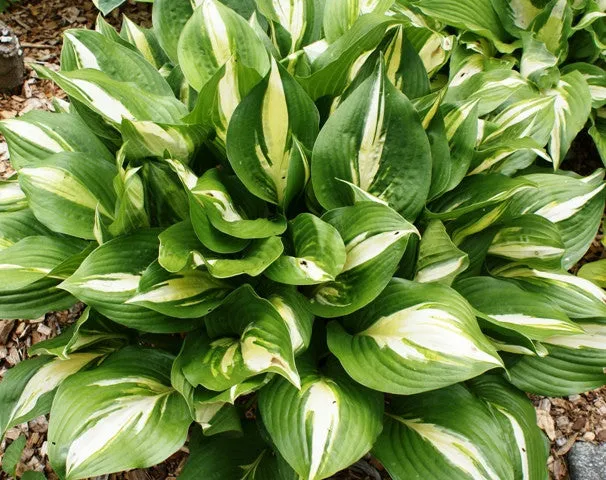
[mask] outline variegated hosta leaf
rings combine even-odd
[[[245,285],[232,293],[221,306],[206,317],[208,336],[201,330],[189,333],[181,354],[182,370],[189,383],[194,386],[201,385],[209,390],[224,391],[246,380],[262,373],[273,372],[284,377],[298,388],[300,384],[299,376],[296,369],[289,329],[286,322],[270,302],[257,296],[249,285]]]
[[[537,189],[518,192],[513,198],[507,213],[511,216],[517,216],[529,213],[539,215],[556,224],[559,231],[566,250],[563,257],[562,264],[563,268],[569,268],[582,258],[593,240],[598,229],[604,208],[605,197],[604,193],[603,170],[598,170],[592,175],[584,178],[580,178],[566,175],[544,174],[539,173],[527,175],[518,179],[532,182],[537,185]]]
[[[324,33],[328,42],[333,43],[346,32],[351,28],[359,16],[371,13],[381,14],[386,12],[393,4],[395,0],[326,0],[324,8],[323,23]]]
[[[144,271],[136,294],[125,303],[143,306],[169,316],[180,318],[196,318],[204,316],[218,306],[231,289],[229,285],[212,277],[209,272],[202,270],[186,270],[176,273],[170,273],[163,269],[158,263],[154,262]]]
[[[601,67],[587,63],[581,62],[564,66],[561,70],[563,74],[564,74],[574,71],[578,71],[582,74],[588,85],[592,100],[592,107],[596,109],[600,108],[606,104],[606,71]],[[606,12],[602,15],[606,16]]]
[[[598,388],[606,384],[606,373],[603,368],[606,363],[606,326],[601,323],[581,323],[586,333],[572,336],[557,336],[544,340],[549,354],[543,358],[524,356],[508,369],[510,381],[519,388],[525,391],[550,396],[562,396],[581,393]]]
[[[465,31],[470,31],[487,38],[493,42],[499,51],[509,53],[516,47],[507,44],[508,37],[494,9],[490,0],[464,0],[460,1],[454,0],[419,0],[413,4],[422,11],[422,13],[431,18]]]
[[[371,76],[364,81],[339,107],[322,128],[313,150],[312,180],[315,194],[322,205],[328,209],[341,207],[352,204],[351,190],[342,180],[350,182],[387,203],[406,218],[413,219],[419,214],[429,193],[431,168],[431,153],[429,143],[418,115],[410,101],[386,79],[382,59]]]
[[[207,129],[201,126],[193,125],[175,125],[159,124],[147,121],[133,121],[124,119],[121,125],[121,131],[124,144],[124,153],[129,160],[139,160],[151,157],[164,158],[167,151],[170,157],[185,163],[189,162],[196,150],[201,146],[208,135]]]
[[[124,16],[121,32],[121,36],[125,39],[140,52],[143,57],[158,70],[170,60],[161,48],[155,33],[153,29],[143,28],[132,21],[126,16]]]
[[[141,229],[149,228],[150,222],[145,207],[145,195],[143,182],[139,172],[142,167],[127,167],[126,169],[121,166],[123,162],[122,152],[120,152],[118,158],[118,173],[114,179],[114,188],[117,195],[117,199],[114,216],[114,221],[108,226],[107,230],[110,235],[115,237],[131,233]],[[99,215],[99,208],[97,208],[96,222],[95,226],[103,220]]]
[[[584,126],[590,113],[592,100],[588,83],[580,72],[574,71],[562,76],[556,87],[546,93],[555,98],[555,122],[551,134],[548,151],[553,161],[554,168],[558,169],[574,139]]]
[[[13,245],[0,251],[0,292],[7,292],[13,290],[19,290],[50,275],[52,271],[70,257],[84,249],[86,243],[58,237],[36,236],[31,236],[21,240]]]
[[[212,169],[205,172],[203,176],[199,178],[195,186],[190,191],[198,202],[202,204],[212,226],[223,233],[237,238],[244,239],[266,238],[283,233],[286,229],[286,220],[280,213],[271,218],[267,218],[265,204],[251,195],[240,182],[237,178],[222,175],[217,169]]]
[[[289,225],[290,238],[293,246],[292,255],[284,255],[274,262],[264,273],[270,279],[277,282],[293,285],[312,285],[334,280],[344,267],[346,259],[345,247],[338,231],[331,225],[311,214],[305,213],[296,217]]]
[[[98,367],[71,377],[60,386],[51,410],[52,420],[49,426],[49,458],[54,470],[63,478],[70,480],[97,476],[134,468],[145,468],[161,462],[180,448],[185,442],[191,420],[186,403],[180,394],[170,386],[170,370],[173,357],[158,350],[129,347],[111,356]]]
[[[389,282],[395,272],[404,253],[410,236],[418,233],[415,227],[387,206],[374,202],[363,202],[350,207],[345,207],[329,211],[321,219],[336,228],[345,244],[346,260],[341,273],[332,281],[321,284],[308,290],[307,295],[310,299],[310,306],[313,313],[319,316],[330,318],[352,313],[374,300]]]
[[[154,66],[139,54],[124,46],[95,31],[83,29],[69,29],[64,34],[64,41],[61,59],[61,65],[62,73],[84,69],[92,69],[101,71],[117,82],[132,82],[140,89],[152,94],[162,96],[173,96],[172,90],[166,81]]]
[[[102,216],[109,221],[113,220],[116,197],[113,186],[113,179],[116,174],[116,167],[108,162],[100,162],[81,153],[56,153],[44,161],[21,168],[18,181],[28,197],[30,207],[39,221],[54,231],[86,239],[95,239],[93,232],[95,212],[98,208]]]
[[[494,142],[485,148],[478,149],[474,154],[469,175],[473,175],[492,172],[499,173],[510,174],[519,169],[522,165],[515,165],[516,157],[540,157],[551,164],[552,160],[539,143],[530,137],[508,139],[502,143]],[[508,162],[509,158],[513,160]],[[509,165],[513,162],[513,166]]]
[[[362,310],[344,318],[342,322],[334,321],[328,325],[328,344],[330,349],[338,358],[350,376],[363,385],[381,391],[406,395],[432,390],[474,377],[488,370],[500,367],[502,363],[493,347],[478,327],[473,310],[463,297],[449,287],[438,284],[423,284],[396,278],[375,301]]]
[[[301,193],[309,177],[308,151],[312,149],[318,130],[319,117],[316,107],[306,93],[284,68],[272,59],[270,72],[242,101],[235,110],[227,134],[227,155],[234,171],[250,192],[262,199],[280,206],[285,209],[293,198]]]
[[[171,319],[141,306],[124,303],[137,293],[143,272],[156,259],[158,250],[158,230],[143,230],[136,233],[111,240],[94,250],[82,263],[76,272],[61,284],[61,288],[68,291],[112,320],[123,325],[145,331],[160,332],[186,331],[191,329],[195,321]]]
[[[429,76],[432,77],[439,69],[445,65],[449,58],[455,42],[455,35],[447,35],[422,26],[414,25],[405,26],[405,32],[408,38],[421,59]]]
[[[486,207],[491,206],[509,199],[517,193],[527,190],[533,192],[537,189],[531,179],[517,178],[510,178],[500,174],[486,174],[484,175],[475,175],[467,178],[454,190],[445,194],[430,204],[426,215],[430,218],[445,220],[455,219]]]
[[[180,480],[196,480],[200,479],[217,480],[298,480],[298,476],[280,455],[273,450],[262,438],[257,430],[257,426],[251,422],[246,423],[243,437],[235,438],[229,434],[210,437],[202,436],[198,430],[194,430],[189,445],[191,455],[179,476]]]
[[[125,2],[125,0],[93,0],[93,2],[98,9],[105,15],[109,13],[116,8]]]
[[[151,218],[156,218],[161,225],[168,225],[185,219],[189,213],[189,201],[188,194],[182,185],[178,177],[168,166],[163,163],[147,161],[143,165],[141,171],[141,175],[145,189],[146,202],[146,208]]]
[[[472,277],[457,282],[454,288],[478,311],[504,327],[519,332],[531,339],[542,340],[555,335],[575,335],[583,332],[582,328],[570,320],[561,308],[547,297],[530,291],[526,291],[512,283],[489,277]]]
[[[563,271],[544,271],[514,264],[493,271],[493,274],[517,281],[524,289],[545,295],[556,304],[571,318],[590,318],[606,316],[606,292],[597,285],[588,280],[578,277]]]
[[[540,89],[553,88],[560,78],[560,73],[557,67],[558,57],[551,52],[544,43],[536,38],[535,35],[526,31],[523,35],[523,51],[520,63],[520,72],[523,77],[535,83]]]
[[[132,121],[150,121],[169,124],[178,123],[180,119],[188,113],[187,108],[180,101],[176,99],[171,91],[169,95],[160,95],[141,90],[133,83],[116,81],[101,71],[89,69],[59,73],[38,66],[37,70],[39,74],[54,81],[74,100],[82,103],[93,112],[99,115],[112,126],[119,126],[124,117]]]
[[[77,321],[57,336],[37,343],[28,349],[28,355],[52,355],[64,360],[69,358],[76,352],[90,348],[94,345],[98,351],[114,350],[125,345],[129,339],[129,331],[106,319],[88,307],[82,313]]]
[[[178,44],[181,33],[193,13],[193,5],[191,0],[154,0],[152,12],[152,21],[154,31],[161,46],[174,65],[179,65],[178,50]]]
[[[503,480],[515,478],[508,445],[510,431],[504,429],[491,408],[461,385],[454,386],[418,395],[393,398],[383,431],[373,449],[373,453],[381,462],[394,480],[404,480],[410,478],[447,478],[456,480],[485,479]]]
[[[203,0],[195,10],[192,16],[185,25],[181,34],[178,47],[179,63],[188,82],[195,89],[200,91],[209,80],[227,63],[230,58],[234,57],[245,66],[254,70],[263,77],[269,69],[269,60],[267,52],[262,42],[245,19],[232,10],[216,0]]]
[[[20,117],[0,122],[0,130],[6,139],[9,147],[11,165],[18,170],[23,167],[37,164],[55,153],[70,151],[80,152],[97,161],[106,160],[113,163],[113,157],[105,145],[92,133],[78,116],[65,113],[54,113],[34,110]]]
[[[28,201],[26,196],[19,184],[16,178],[11,179],[0,179],[0,213],[11,212],[18,211],[28,207]]]
[[[7,429],[13,426],[49,412],[56,388],[67,378],[80,370],[100,356],[99,353],[90,352],[74,354],[68,359],[54,358],[50,356],[41,356],[23,361],[5,373],[3,380],[0,384],[0,438],[2,438]]]
[[[511,447],[510,459],[514,460],[514,478],[526,480],[544,480],[547,475],[546,466],[548,454],[548,450],[544,435],[538,427],[536,413],[531,403],[525,394],[511,386],[503,377],[492,374],[487,374],[470,381],[469,385],[473,393],[478,396],[492,406],[494,415],[500,418],[502,427],[506,432],[506,437]]]
[[[506,222],[495,228],[496,232],[489,249],[488,254],[522,263],[530,266],[560,269],[565,248],[558,229],[556,225],[543,217],[531,214],[526,214]]]
[[[541,12],[541,7],[536,5],[532,0],[518,0],[514,1],[508,0],[491,0],[494,8],[500,19],[505,30],[513,36],[520,37],[522,31],[526,31],[530,26],[535,17]]]
[[[594,142],[604,165],[606,165],[606,112],[603,107],[595,112],[595,116],[590,117],[591,126],[588,131]]]
[[[301,365],[302,376],[300,391],[283,379],[277,379],[260,391],[259,406],[263,423],[277,449],[302,479],[313,480],[327,478],[356,461],[370,449],[382,429],[383,399],[381,394],[367,389],[353,382],[335,362],[329,361],[325,371],[317,371],[306,365]]]
[[[537,39],[543,42],[549,50],[560,58],[565,58],[568,51],[568,39],[572,33],[571,26],[573,13],[568,0],[552,0],[544,6],[534,19],[531,26],[531,30],[536,33]]]
[[[455,246],[449,236],[443,224],[438,220],[430,222],[425,230],[421,239],[419,250],[419,257],[417,261],[415,277],[415,281],[422,283],[433,283],[435,282],[450,285],[457,275],[466,270],[469,265],[468,255]]]
[[[606,288],[606,259],[601,259],[583,265],[579,270],[577,274],[580,277],[589,280],[603,288]]]
[[[30,209],[26,208],[10,212],[0,212],[0,251],[1,251],[13,245],[26,237],[39,235],[50,236],[51,232],[42,224],[37,220]]]

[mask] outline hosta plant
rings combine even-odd
[[[160,463],[188,441],[191,456],[181,475],[185,479],[325,479],[371,453],[395,479],[546,479],[547,446],[524,391],[558,396],[586,391],[606,384],[606,296],[600,265],[583,267],[578,276],[568,272],[584,255],[597,233],[604,209],[604,172],[600,169],[585,176],[561,169],[574,138],[587,126],[601,149],[600,120],[604,97],[604,6],[597,1],[359,0],[154,0],[152,30],[125,20],[119,33],[100,17],[95,31],[67,30],[59,70],[35,67],[67,93],[70,102],[55,101],[55,112],[33,112],[1,123],[16,175],[0,184],[0,318],[32,318],[82,302],[86,307],[77,322],[57,337],[31,346],[30,357],[9,371],[0,385],[0,431],[49,412],[48,453],[53,469],[62,480],[86,478]]]

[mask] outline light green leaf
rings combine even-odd
[[[306,152],[312,148],[318,131],[319,116],[316,107],[304,91],[285,69],[272,59],[270,72],[237,107],[230,122],[227,134],[227,155],[233,169],[251,193],[267,201],[286,208],[292,199],[300,193],[309,177],[309,166]]]
[[[335,321],[328,325],[328,344],[330,349],[339,359],[350,376],[360,383],[376,390],[405,395],[432,390],[474,377],[488,370],[500,367],[502,363],[495,350],[477,326],[473,310],[463,297],[448,287],[438,284],[425,284],[395,279],[375,301],[362,310],[343,319],[341,324]]]
[[[28,208],[12,212],[0,212],[0,251],[13,245],[23,239],[29,236],[34,236],[41,235],[50,236],[51,232],[37,220],[30,209]]]
[[[167,56],[161,48],[155,33],[153,29],[143,28],[132,21],[124,14],[121,32],[121,36],[127,40],[130,45],[134,46],[137,51],[151,64],[159,71],[169,60]]]
[[[68,359],[61,359],[48,356],[41,356],[21,362],[6,372],[0,387],[0,439],[8,428],[32,419],[38,416],[48,413],[56,389],[65,379],[74,374],[99,357],[100,353],[91,352],[74,354]]]
[[[123,4],[126,0],[93,0],[93,2],[98,9],[105,15],[106,15],[116,8]]]
[[[19,184],[16,178],[14,179],[0,179],[0,213],[18,211],[28,207],[28,199]]]
[[[543,42],[539,40],[531,33],[524,33],[522,38],[524,45],[520,66],[520,71],[523,77],[535,83],[539,88],[544,89],[553,87],[559,81],[560,73],[557,68],[558,57],[551,52]]]
[[[423,234],[420,244],[415,276],[415,281],[422,283],[431,283],[435,282],[450,285],[458,274],[466,270],[469,265],[469,260],[467,254],[456,247],[450,238],[444,226],[438,219],[430,222]]]
[[[82,153],[58,153],[35,165],[22,168],[19,177],[20,184],[28,197],[31,209],[39,221],[54,231],[87,239],[95,239],[93,232],[95,213],[98,206],[103,217],[109,220],[113,219],[114,207],[116,198],[112,183],[117,169],[108,162],[93,162]]]
[[[381,394],[368,390],[353,382],[335,362],[329,362],[324,372],[302,367],[301,389],[297,389],[283,379],[277,379],[260,391],[259,406],[263,423],[277,449],[301,477],[310,480],[317,480],[328,477],[353,463],[369,450],[382,429],[381,418],[383,411],[383,399]]]
[[[541,12],[541,6],[536,6],[534,0],[491,0],[493,7],[500,19],[504,28],[513,36],[520,37],[522,31],[526,31],[530,26],[535,17]]]
[[[170,385],[170,370],[173,357],[160,351],[135,347],[129,347],[111,356],[97,368],[73,376],[61,385],[53,403],[48,435],[49,445],[49,458],[54,470],[64,479],[72,480],[111,473],[134,468],[145,468],[161,462],[175,452],[184,444],[191,421],[185,400]]]
[[[504,430],[491,408],[461,385],[454,386],[418,395],[393,398],[390,412],[387,416],[382,434],[373,448],[373,453],[381,462],[394,480],[404,480],[410,478],[447,478],[455,480],[488,479],[502,480],[515,478],[507,442],[508,431]]]
[[[514,284],[506,281],[488,277],[471,277],[459,281],[455,284],[455,288],[476,310],[489,317],[491,321],[522,334],[529,338],[541,341],[555,335],[575,335],[583,332],[581,327],[571,321],[561,308],[547,297],[538,292],[526,291]]]
[[[387,206],[374,202],[363,202],[351,207],[345,207],[329,211],[321,219],[336,228],[343,240],[346,252],[346,260],[343,269],[334,281],[327,282],[311,288],[307,292],[312,312],[321,317],[331,318],[352,313],[374,300],[389,282],[395,272],[404,253],[410,236],[418,233],[415,227]]]
[[[603,288],[606,288],[606,259],[601,259],[583,265],[579,270],[577,274],[580,277],[589,280]]]
[[[152,11],[152,18],[153,28],[160,44],[167,55],[175,65],[179,65],[178,52],[178,43],[182,32],[187,22],[193,14],[193,6],[191,0],[154,0]]]
[[[568,50],[568,39],[572,33],[571,27],[573,14],[570,6],[567,0],[551,0],[545,5],[534,19],[531,26],[531,30],[536,33],[537,39],[543,42],[550,51],[562,59],[566,57]]]
[[[129,166],[125,169],[121,166],[122,160],[120,151],[118,158],[118,173],[114,179],[114,190],[116,191],[117,199],[114,215],[114,221],[107,228],[109,234],[116,237],[137,231],[149,227],[150,223],[145,207],[145,197],[143,181],[139,173],[141,167],[134,168]],[[97,208],[96,222],[104,220],[99,215],[99,208]]]
[[[385,78],[382,60],[377,63],[374,73],[351,93],[324,125],[314,147],[313,158],[312,179],[315,193],[322,206],[328,209],[352,205],[351,189],[341,180],[350,182],[386,202],[406,218],[413,219],[419,214],[429,193],[431,166],[431,153],[429,143],[419,117],[410,101]]]
[[[292,285],[311,285],[333,280],[341,272],[346,260],[346,254],[345,247],[339,233],[334,227],[311,214],[305,213],[299,215],[290,223],[289,230],[293,255],[284,255],[277,260],[264,272],[267,277],[274,281]]]
[[[13,440],[10,445],[6,448],[2,458],[2,470],[10,477],[16,477],[16,469],[22,455],[26,442],[26,438],[24,435],[20,435],[17,439]]]
[[[371,13],[382,14],[386,12],[394,2],[394,0],[326,0],[323,18],[323,26],[326,39],[329,43],[333,43],[346,32],[351,28],[359,16]]]
[[[57,288],[61,281],[51,278],[44,278],[20,289],[0,292],[0,318],[7,319],[35,319],[40,317],[51,311],[59,311],[67,309],[73,306],[78,300],[63,290]]]

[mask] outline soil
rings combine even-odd
[[[57,70],[60,56],[61,34],[67,28],[93,28],[97,11],[90,0],[27,0],[12,7],[0,16],[18,35],[24,48],[26,64],[38,63]],[[530,397],[536,407],[538,424],[545,432],[551,443],[551,453],[548,463],[551,479],[559,480],[568,478],[565,456],[575,441],[606,442],[606,387],[595,391],[563,398]],[[79,316],[83,306],[78,305],[67,311],[53,312],[33,321],[0,321],[0,380],[8,369],[27,357],[26,351],[29,346],[58,334]],[[40,80],[28,66],[22,91],[14,95],[0,94],[0,119],[12,118],[34,109],[50,109],[52,97],[64,98],[65,94],[49,81]],[[48,463],[46,433],[49,423],[44,415],[32,421],[9,430],[4,441],[0,445],[0,460],[6,446],[21,434],[26,436],[27,442],[18,470],[18,475],[27,470],[44,471],[49,479],[57,479]],[[187,459],[188,447],[185,447],[161,464],[152,468],[98,477],[99,480],[169,480],[177,477]],[[573,146],[572,152],[564,167],[585,175],[602,166],[591,142],[582,136]],[[388,477],[382,466],[367,456],[351,468],[333,477],[342,480],[380,480]],[[113,25],[120,25],[122,13],[139,24],[150,25],[150,4],[133,2],[128,4],[106,17]],[[8,178],[13,172],[9,165],[6,144],[0,135],[0,178]],[[599,233],[582,263],[606,257]],[[7,478],[1,472],[0,479]]]

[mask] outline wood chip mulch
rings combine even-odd
[[[25,52],[25,61],[57,69],[60,57],[61,33],[68,28],[93,28],[98,12],[90,0],[27,0],[12,7],[0,16],[19,36]],[[536,407],[538,424],[552,443],[548,464],[551,479],[560,480],[568,478],[565,456],[575,441],[606,442],[606,387],[595,391],[563,398],[530,397]],[[78,305],[67,311],[50,313],[38,319],[29,321],[18,320],[12,321],[0,320],[0,381],[8,369],[27,357],[27,347],[57,335],[78,317],[83,306]],[[48,463],[46,435],[48,421],[45,415],[11,429],[0,444],[0,460],[6,446],[22,434],[26,436],[27,442],[18,470],[18,475],[27,470],[44,471],[50,480],[57,479]],[[50,82],[38,78],[29,66],[26,79],[20,92],[14,95],[0,94],[0,119],[12,118],[34,109],[51,109],[52,97],[64,98],[65,94]],[[98,477],[98,480],[171,480],[177,477],[187,458],[188,451],[186,446],[161,465],[152,468]],[[380,480],[387,477],[383,468],[366,457],[349,470],[335,477],[344,480]],[[145,3],[135,3],[129,0],[129,4],[107,16],[111,24],[120,25],[122,12],[138,23],[150,25],[150,5]],[[9,164],[6,144],[0,135],[0,178],[8,178],[13,172]],[[583,262],[591,261],[606,257],[601,240],[601,230]],[[583,171],[595,156],[583,153],[573,157],[580,159],[567,167],[584,174],[591,173]],[[0,472],[0,480],[8,478]]]

